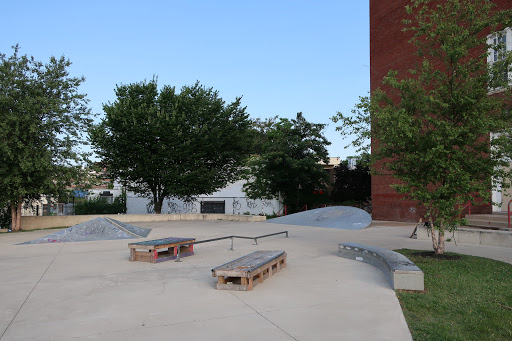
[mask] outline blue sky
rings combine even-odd
[[[328,124],[325,134],[332,144],[329,148],[330,156],[346,157],[355,153],[352,149],[343,149],[347,142],[341,138],[330,118],[338,111],[349,113],[360,96],[365,96],[369,89],[369,6],[367,1],[328,0],[322,1],[263,0],[259,1],[173,1],[80,1],[4,1],[0,14],[0,52],[11,55],[11,45],[20,44],[22,54],[32,55],[39,61],[47,61],[49,57],[65,55],[73,64],[70,70],[73,75],[87,77],[81,91],[88,94],[92,111],[103,115],[102,104],[115,100],[114,91],[116,84],[127,84],[157,77],[159,85],[190,86],[198,80],[204,85],[216,89],[227,103],[239,96],[243,96],[242,103],[253,118],[281,117],[292,118],[300,111],[311,122]]]

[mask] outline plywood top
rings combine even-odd
[[[195,241],[195,238],[182,238],[171,237],[167,238],[152,240],[134,243],[130,243],[129,246],[131,245],[148,246],[156,246],[172,244],[176,244]]]
[[[218,271],[238,271],[249,272],[253,271],[257,269],[261,266],[286,253],[283,251],[257,251],[237,259],[212,269],[213,272]]]

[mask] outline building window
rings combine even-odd
[[[510,69],[511,64],[510,64],[512,49],[512,28],[506,28],[505,30],[491,34],[487,38],[487,43],[489,47],[488,64],[492,66],[491,71],[491,82],[490,87],[493,89],[498,89],[503,87],[506,85],[511,83],[512,77],[512,73]]]
[[[357,162],[357,158],[355,157],[348,157],[347,160],[347,165],[349,170],[354,170],[356,168]]]

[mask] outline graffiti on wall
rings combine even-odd
[[[171,214],[192,213],[197,213],[198,211],[198,207],[197,202],[185,202],[181,205],[178,203],[169,201],[168,204],[168,213]]]
[[[242,205],[241,204],[239,201],[240,200],[234,199],[232,204],[233,208],[233,213],[238,212],[241,208]]]
[[[186,202],[184,203],[183,204],[183,209],[185,213],[197,213],[197,203],[195,202]]]
[[[180,207],[177,203],[169,201],[168,203],[169,213],[173,214],[177,214],[181,213],[181,211]]]
[[[263,207],[267,208],[271,208],[275,210],[275,208],[274,204],[270,201],[263,201],[262,204]]]
[[[246,202],[247,208],[251,209],[255,209],[258,205],[257,204],[254,200],[248,199],[246,199]]]
[[[251,199],[243,196],[241,197],[223,197],[225,204],[226,213],[239,214],[257,214],[266,213],[271,214],[272,210],[276,211],[275,207],[279,206],[278,202],[274,200],[269,200]],[[191,202],[185,202],[177,198],[170,198],[165,201],[162,209],[162,213],[173,214],[200,213],[201,209],[200,203],[203,198],[199,197],[194,197]],[[130,213],[142,213],[153,214],[155,213],[154,204],[147,200],[141,200],[136,203],[134,201],[129,207]],[[228,207],[232,205],[232,210]]]

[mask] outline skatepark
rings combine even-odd
[[[416,224],[373,221],[371,226],[360,229],[330,228],[266,222],[203,221],[130,222],[138,228],[151,229],[149,235],[141,240],[175,237],[192,237],[199,241],[224,236],[259,236],[287,230],[290,236],[278,235],[258,240],[258,245],[249,239],[222,240],[196,245],[193,256],[157,263],[130,261],[129,239],[98,240],[81,242],[60,242],[31,245],[16,245],[47,236],[60,230],[37,230],[0,235],[0,303],[0,340],[132,340],[145,339],[224,340],[228,338],[251,340],[412,340],[395,293],[382,271],[372,265],[337,256],[339,243],[361,243],[391,250],[402,248],[430,250],[430,241],[409,238]],[[217,279],[210,273],[213,268],[258,250],[284,250],[287,254],[287,267],[250,291],[216,290]],[[449,242],[447,250],[505,261],[512,264],[510,248]]]

